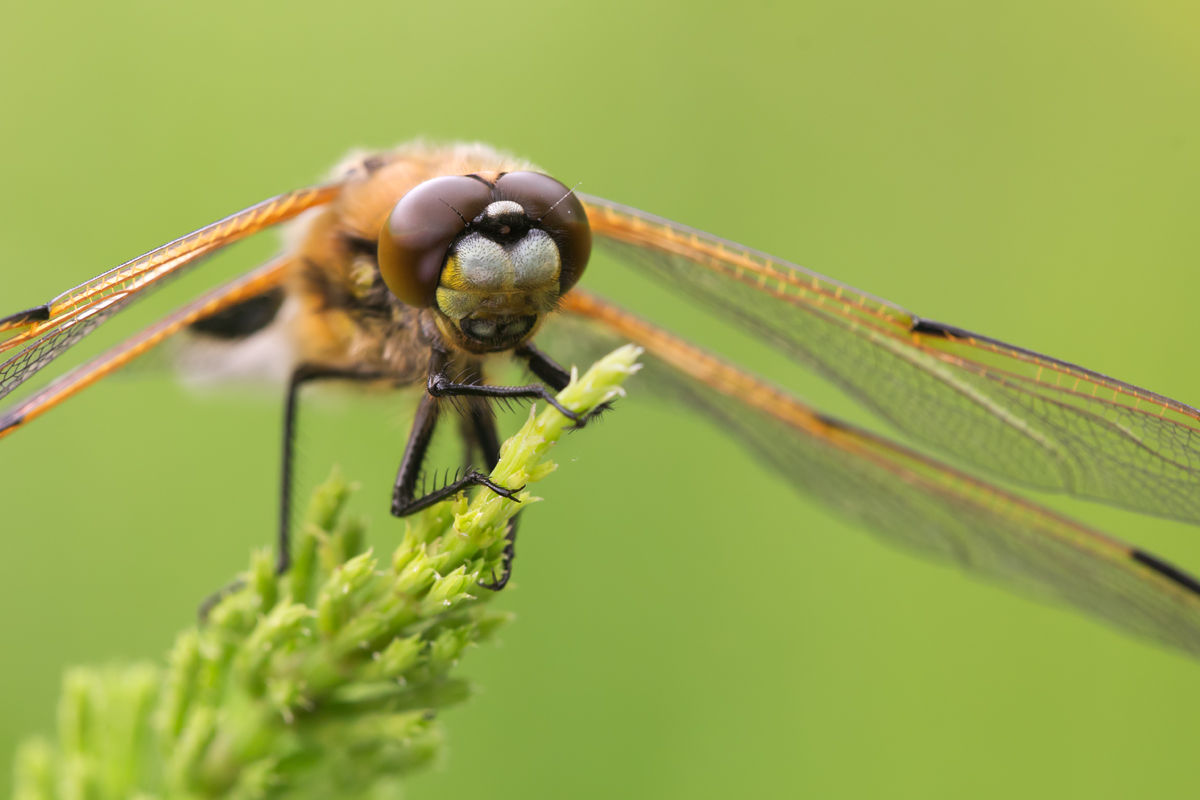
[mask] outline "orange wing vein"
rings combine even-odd
[[[646,386],[692,405],[711,417],[800,492],[814,497],[887,539],[954,562],[968,570],[1001,581],[1023,593],[1060,600],[1131,631],[1200,656],[1200,582],[1165,561],[885,439],[813,411],[788,393],[586,291],[575,289],[564,299],[563,310],[601,326],[560,320],[555,346],[575,347],[573,354],[586,358],[605,352],[616,338],[634,341],[648,351],[647,366],[629,391]]]
[[[956,328],[922,319],[900,307],[810,271],[719,238],[609,201],[583,196],[597,243],[744,327],[799,362],[816,369],[902,431],[999,476],[1043,490],[1064,492],[1200,524],[1200,410],[1083,368]]]
[[[73,395],[124,366],[185,327],[280,285],[291,262],[290,257],[280,257],[242,276],[203,295],[125,341],[64,375],[0,414],[0,438],[8,435]]]
[[[328,202],[338,195],[340,185],[328,185],[301,189],[274,197],[195,231],[100,275],[38,307],[0,319],[0,357],[10,351],[16,351],[0,364],[0,398],[6,395],[146,290],[182,273],[185,267],[230,244],[269,227],[292,218],[308,209]]]

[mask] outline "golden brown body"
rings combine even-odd
[[[341,163],[332,177],[344,186],[339,198],[293,223],[293,263],[284,285],[288,296],[295,301],[296,315],[289,322],[299,362],[385,373],[402,383],[423,379],[428,365],[429,347],[422,334],[422,325],[430,325],[432,311],[414,309],[395,300],[383,285],[375,259],[369,252],[369,244],[378,241],[380,231],[396,202],[419,183],[440,176],[532,169],[529,163],[482,145],[428,146],[417,144],[387,152],[357,155]]]

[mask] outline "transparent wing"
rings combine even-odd
[[[158,345],[164,340],[193,324],[253,297],[259,296],[281,284],[291,262],[289,257],[283,256],[208,292],[116,346],[74,369],[0,413],[0,439],[8,435],[95,382],[122,368]]]
[[[329,202],[341,190],[337,184],[302,189],[277,196],[204,227],[94,278],[40,306],[0,319],[0,399],[6,395],[137,297],[219,249],[266,228],[294,217],[311,207]]]
[[[558,358],[566,354],[582,363],[612,348],[613,341],[632,340],[647,349],[646,367],[628,389],[632,394],[644,386],[703,412],[802,493],[811,495],[888,540],[955,562],[965,569],[1001,581],[1023,593],[1065,602],[1139,635],[1200,655],[1200,583],[1162,560],[882,438],[813,412],[792,396],[590,293],[574,290],[565,300],[567,315],[546,326],[547,349]]]
[[[1065,362],[918,317],[897,306],[765,254],[651,215],[593,197],[582,196],[598,243],[749,330],[802,363],[818,370],[901,430],[995,474],[1037,488],[1102,500],[1144,512],[1200,524],[1200,410]]]

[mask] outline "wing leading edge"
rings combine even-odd
[[[996,475],[1042,490],[1064,492],[1141,511],[1200,524],[1200,410],[1083,368],[957,328],[922,319],[900,307],[804,269],[694,229],[601,199],[583,196],[596,241],[622,259],[741,326],[806,366],[816,369],[902,431]]]

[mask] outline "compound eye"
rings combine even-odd
[[[505,173],[495,182],[499,199],[512,200],[523,206],[529,218],[537,222],[555,240],[562,262],[560,281],[560,293],[565,294],[581,277],[589,259],[592,241],[589,222],[581,202],[567,186],[544,174],[525,171]]]
[[[378,259],[381,276],[391,292],[405,304],[414,307],[428,307],[434,304],[441,271],[452,242],[491,202],[493,187],[483,180],[466,176],[446,176],[432,179],[420,184],[405,194],[395,206],[380,233]]]

